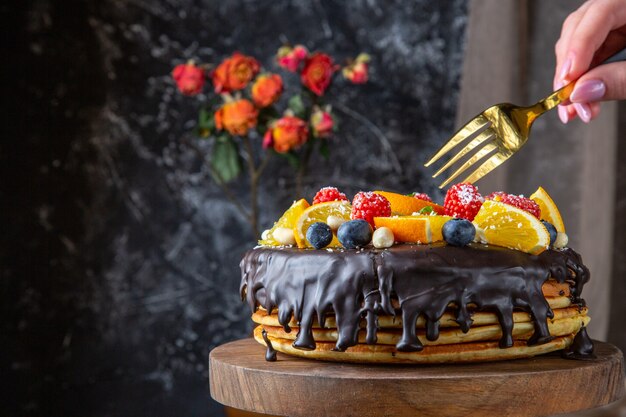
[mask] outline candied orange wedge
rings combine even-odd
[[[405,216],[410,216],[415,213],[417,213],[425,207],[430,206],[436,214],[444,214],[444,207],[429,201],[418,199],[414,197],[392,192],[382,191],[374,191],[374,193],[384,196],[390,202],[392,215]]]
[[[428,215],[421,215],[417,216],[403,216],[381,217],[375,217],[374,220],[376,228],[383,227],[388,227],[394,234],[394,241],[401,243],[415,243],[424,244],[436,242],[443,240],[442,231],[443,224],[453,218],[448,216]]]
[[[534,201],[539,205],[541,212],[541,219],[551,223],[556,228],[557,232],[565,233],[565,228],[563,220],[557,207],[553,200],[543,187],[540,186],[529,198]]]
[[[312,247],[306,239],[306,233],[310,225],[317,222],[322,222],[326,223],[329,216],[337,216],[347,221],[350,220],[351,204],[347,201],[333,201],[316,204],[309,207],[301,213],[294,225],[294,234],[296,242],[299,248],[303,248]],[[335,234],[332,241],[327,247],[342,247]]]
[[[258,245],[269,246],[278,246],[282,245],[273,238],[272,234],[277,228],[282,227],[292,229],[295,227],[297,220],[300,216],[310,205],[305,199],[300,199],[292,204],[275,223],[266,235],[266,238],[258,241]]]
[[[550,235],[539,219],[525,211],[504,203],[488,200],[482,205],[473,222],[477,229],[477,239],[483,243],[506,247],[535,255],[539,254],[548,248],[550,241]]]

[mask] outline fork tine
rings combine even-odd
[[[493,155],[482,164],[472,173],[465,178],[464,182],[468,182],[473,183],[477,181],[507,160],[513,153],[505,154],[499,152]]]
[[[478,161],[490,153],[498,147],[493,143],[489,143],[477,152],[459,168],[445,181],[441,184],[439,188],[443,188],[453,180]]]
[[[482,132],[468,143],[465,147],[452,158],[435,173],[432,177],[436,177],[460,159],[465,155],[474,149],[479,145],[493,137],[496,133],[490,127]]]
[[[443,145],[433,157],[429,161],[425,163],[425,167],[427,167],[438,160],[438,159],[456,146],[470,135],[483,128],[491,122],[482,114],[480,114],[470,121],[453,136],[448,142]]]

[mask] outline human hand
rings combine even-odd
[[[563,24],[560,38],[555,46],[556,64],[554,83],[555,90],[577,79],[574,89],[569,100],[571,104],[557,107],[561,122],[566,123],[577,116],[586,123],[597,116],[600,110],[600,101],[626,99],[626,62],[619,62],[593,67],[626,47],[626,0],[588,0],[579,8],[568,16]]]

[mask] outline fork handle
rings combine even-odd
[[[571,94],[577,79],[568,84],[537,103],[541,105],[544,111],[548,111],[567,100]],[[614,62],[622,61],[626,61],[626,49],[622,49],[597,65],[592,66],[590,69],[594,68],[598,66]]]

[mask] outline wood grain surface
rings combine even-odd
[[[244,339],[217,347],[210,354],[210,390],[212,398],[227,406],[258,413],[297,417],[442,416],[545,416],[593,408],[616,401],[624,395],[623,354],[611,344],[596,342],[596,359],[585,361],[564,360],[557,353],[529,359],[477,364],[414,366],[373,366],[332,363],[295,358],[279,353],[277,362],[265,362],[265,348],[252,339]]]

